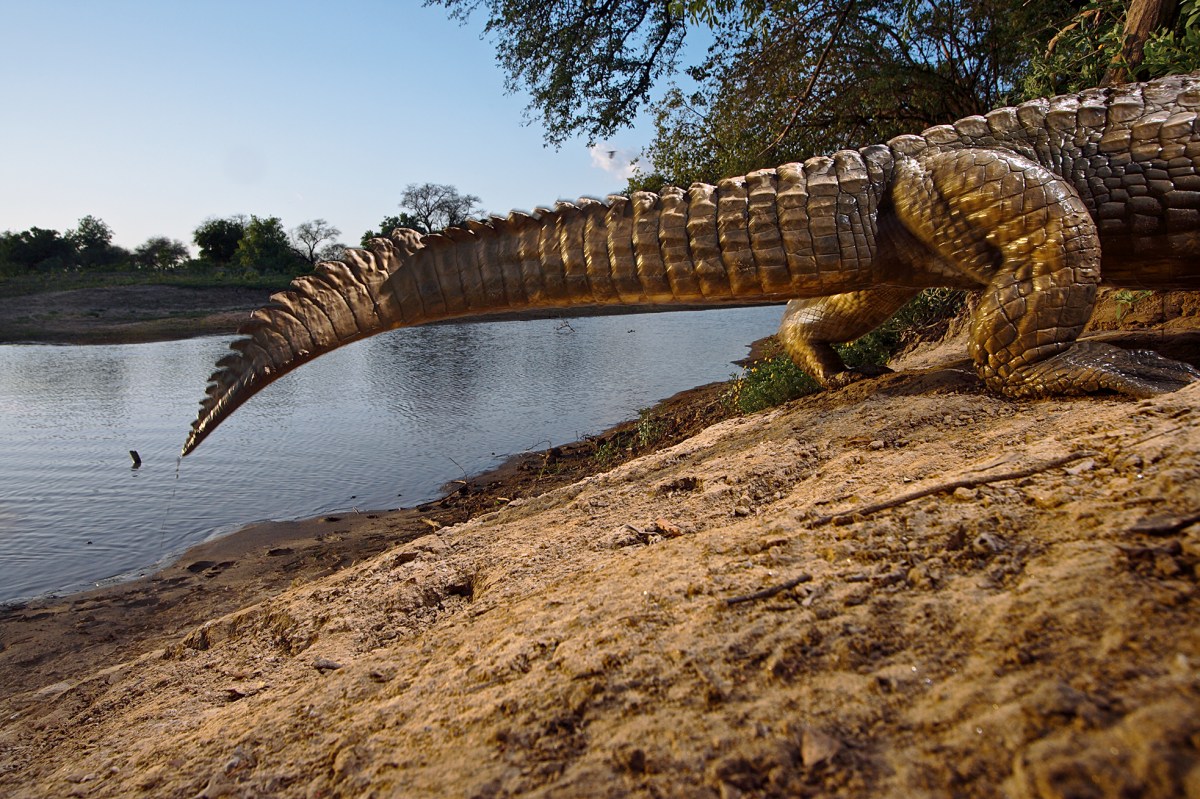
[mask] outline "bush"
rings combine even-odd
[[[923,291],[877,329],[853,342],[835,347],[848,367],[883,365],[903,347],[919,339],[931,339],[942,333],[964,304],[965,291],[936,287]],[[740,375],[736,375],[726,398],[737,412],[747,414],[771,407],[820,390],[820,385],[795,365],[786,353],[780,352],[776,343],[776,352],[745,369]]]
[[[736,376],[726,397],[734,409],[743,414],[747,414],[778,405],[804,395],[814,393],[821,388],[819,383],[795,366],[788,354],[782,353],[755,363],[744,370],[740,376]]]

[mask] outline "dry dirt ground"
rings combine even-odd
[[[907,358],[903,371],[711,426],[690,438],[607,471],[436,530],[431,506],[406,522],[392,515],[325,520],[287,544],[287,532],[244,538],[233,555],[194,553],[126,598],[128,609],[154,610],[156,621],[124,630],[108,624],[112,595],[90,594],[12,609],[0,622],[0,795],[213,797],[434,796],[758,797],[825,796],[1200,797],[1200,384],[1155,399],[1087,398],[1012,401],[984,393],[967,367],[960,341]],[[245,561],[295,563],[330,557],[293,581],[277,575],[270,589],[223,582]],[[1148,342],[1199,360],[1193,318],[1172,320]],[[338,541],[379,536],[381,550],[346,566]],[[50,624],[69,625],[56,650],[31,651],[28,640]]]

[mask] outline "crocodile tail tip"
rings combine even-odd
[[[388,275],[391,255],[356,250],[344,260],[319,264],[314,273],[294,279],[288,290],[272,295],[270,304],[255,310],[237,332],[243,336],[231,343],[229,352],[217,362],[217,369],[211,376],[200,409],[182,449],[183,457],[194,451],[207,436],[246,401],[280,377],[312,359],[357,340],[389,330],[397,325],[397,321],[381,301],[380,290]]]
[[[236,409],[276,377],[267,370],[255,369],[253,362],[237,351],[222,358],[219,369],[211,375],[205,398],[200,403],[200,410],[192,425],[180,456],[185,457],[195,450],[207,437],[223,421]],[[231,348],[253,342],[249,337],[232,342]]]

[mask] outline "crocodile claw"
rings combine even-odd
[[[1145,398],[1176,391],[1200,379],[1200,371],[1186,363],[1166,358],[1151,350],[1126,350],[1108,343],[1080,341],[1068,350],[1031,367],[1020,384],[1004,393],[1025,397],[1031,393],[1091,393],[1105,390],[1141,398]]]

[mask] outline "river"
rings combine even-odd
[[[445,482],[490,468],[514,453],[561,444],[601,431],[678,391],[730,376],[751,342],[775,331],[780,307],[672,313],[436,326],[396,331],[347,346],[282,378],[236,412],[193,454],[182,460],[177,456],[214,363],[228,349],[229,337],[117,346],[0,345],[0,602],[74,590],[146,573],[196,544],[258,520],[303,518],[338,511],[408,507],[436,497]],[[143,464],[135,470],[128,450],[138,450]]]

